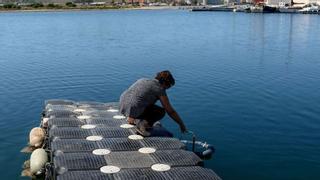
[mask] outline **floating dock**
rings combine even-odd
[[[46,166],[46,179],[69,180],[98,180],[102,179],[119,180],[221,180],[214,171],[203,167],[203,162],[197,155],[190,151],[185,150],[185,145],[179,140],[175,138],[165,137],[143,137],[136,134],[136,127],[131,125],[127,124],[125,117],[118,113],[118,103],[77,102],[66,100],[48,100],[45,104],[45,108],[42,114],[42,118],[41,127],[46,128],[46,142],[44,147],[50,155],[50,166]]]

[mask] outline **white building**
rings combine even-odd
[[[309,0],[309,3],[318,3],[316,4],[320,5],[320,0]]]
[[[292,5],[292,1],[290,0],[265,0],[265,2],[267,5],[276,6]],[[306,4],[312,3],[316,3],[320,5],[320,0],[293,0],[293,2],[294,4],[302,6]]]
[[[316,4],[320,5],[320,0],[293,0],[294,3],[301,4],[318,3]]]
[[[267,0],[265,1],[267,5],[274,6],[282,6],[287,5],[291,6],[291,0]]]
[[[207,4],[212,5],[223,4],[224,2],[224,0],[207,0]]]
[[[309,2],[309,0],[293,0],[294,3],[301,4],[308,4]]]

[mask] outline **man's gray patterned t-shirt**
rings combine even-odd
[[[149,79],[143,78],[138,80],[125,91],[124,91],[120,97],[120,112],[124,115],[128,117],[136,118],[140,116],[144,111],[147,106],[155,104],[157,100],[159,100],[160,95],[161,96],[166,96],[166,92],[164,88],[162,87],[157,79]]]

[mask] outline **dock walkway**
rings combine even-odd
[[[102,179],[121,180],[209,180],[221,180],[214,171],[202,167],[203,162],[197,155],[192,152],[184,150],[185,145],[175,138],[163,137],[143,137],[136,134],[136,127],[126,123],[125,117],[119,114],[117,103],[77,102],[66,100],[48,100],[45,104],[45,108],[43,112],[42,126],[47,128],[47,143],[46,148],[50,152],[51,162],[53,168],[52,175],[53,179],[62,180],[98,180]]]

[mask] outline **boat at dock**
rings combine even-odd
[[[299,13],[299,10],[303,9],[301,8],[303,7],[299,7],[291,6],[293,7],[288,6],[286,7],[279,7],[279,12],[282,13]]]
[[[237,5],[233,10],[233,12],[246,12],[250,10],[250,5]]]
[[[258,13],[273,13],[278,12],[278,9],[275,7],[269,6],[263,3],[259,4],[258,4],[254,6],[251,6],[249,10],[245,12]]]
[[[190,10],[193,11],[225,11],[232,12],[234,8],[235,7],[232,7],[224,5],[218,5],[216,6],[202,6],[194,7]]]
[[[310,3],[310,4],[305,5],[302,9],[297,12],[299,12],[305,14],[319,14],[320,12],[320,6],[318,4],[314,3]]]
[[[218,11],[237,12],[256,13],[293,13],[314,14],[320,14],[320,5],[319,5],[315,3],[308,4],[302,7],[297,5],[293,6],[271,6],[264,3],[259,3],[255,5],[250,4],[238,5],[229,5],[231,6],[225,5],[205,6],[196,6],[191,8],[190,11]]]

